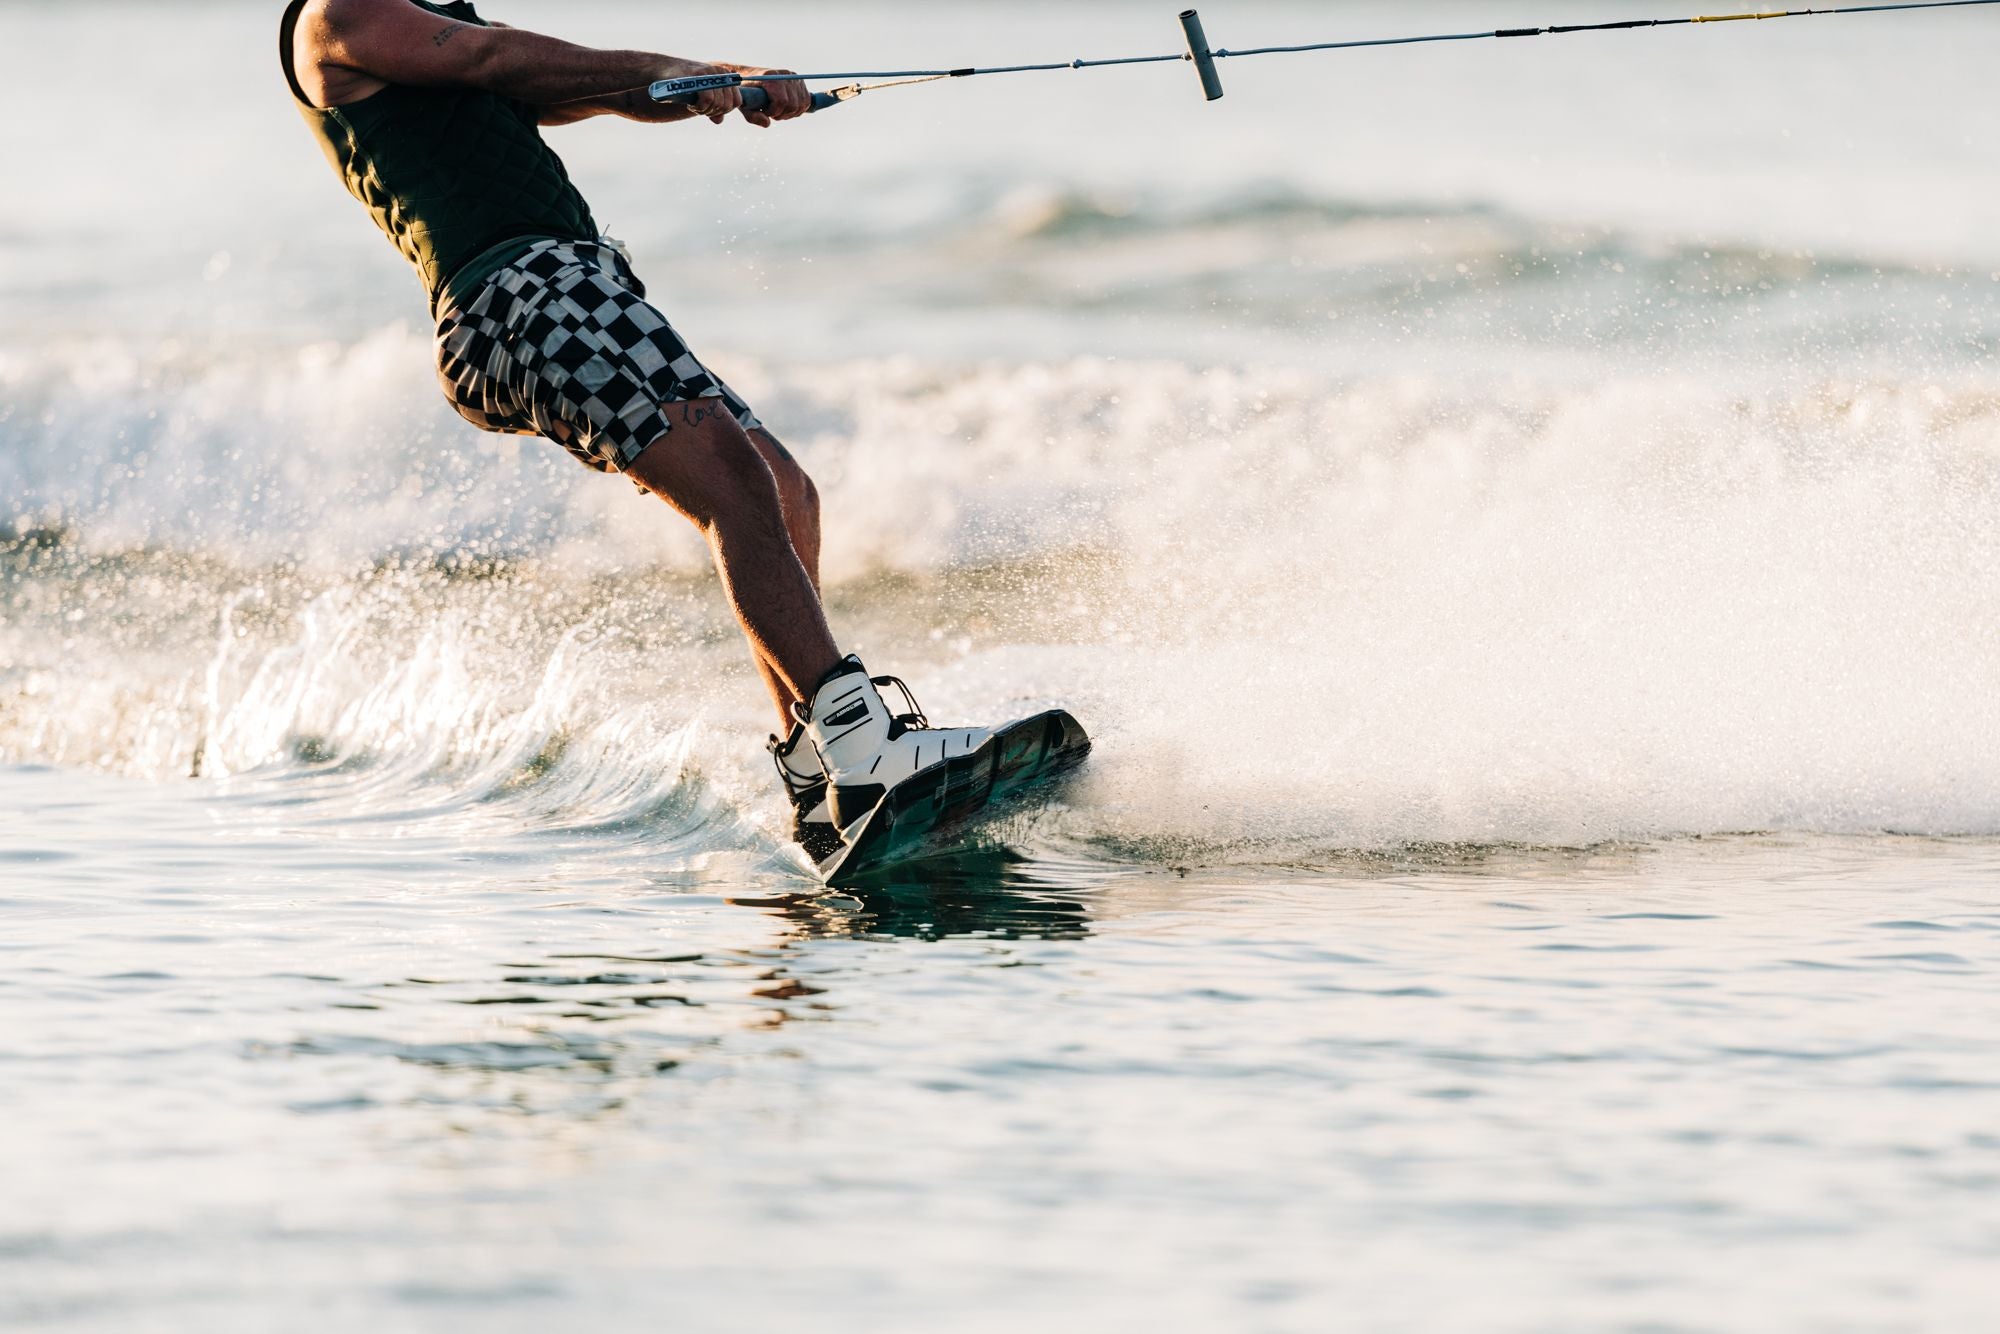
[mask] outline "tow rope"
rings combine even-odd
[[[875,90],[955,79],[1180,62],[1194,64],[1206,99],[1213,102],[1225,95],[1216,62],[1228,59],[1438,43],[1552,36],[1730,22],[1959,8],[2000,4],[2000,0],[1912,0],[1908,2],[1549,25],[1395,37],[1328,41],[1238,49],[1211,48],[1196,10],[1189,9],[1179,16],[1187,48],[1180,53],[1056,61],[988,67],[856,71],[748,76],[730,73],[664,80],[650,86],[655,102],[687,101],[704,90],[742,86],[745,110],[760,111],[769,99],[759,85],[783,82],[851,81],[836,89],[814,93],[812,111],[819,111]]]

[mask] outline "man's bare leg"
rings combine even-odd
[[[782,705],[805,697],[840,658],[824,616],[816,588],[786,526],[786,510],[772,466],[718,398],[666,405],[673,429],[642,452],[627,470],[631,477],[694,522],[709,542],[728,599]]]
[[[778,440],[765,429],[752,430],[748,436],[771,469],[776,482],[785,523],[793,548],[816,592],[819,588],[820,522],[819,497],[813,482]],[[780,721],[776,733],[781,740],[793,725],[792,704],[800,698],[791,692],[773,664],[756,651],[754,639],[751,644],[760,672],[776,706]]]

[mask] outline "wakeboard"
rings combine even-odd
[[[849,881],[927,858],[960,852],[977,829],[1051,793],[1055,784],[1082,764],[1091,751],[1091,741],[1081,724],[1067,711],[1055,710],[1002,727],[974,752],[933,766],[895,785],[871,814],[848,831],[842,846],[817,863],[820,875],[830,884]]]

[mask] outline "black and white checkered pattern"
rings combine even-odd
[[[746,430],[760,428],[750,408],[692,354],[661,313],[644,300],[645,290],[617,250],[598,244],[551,240],[538,245],[485,283],[463,307],[445,312],[436,330],[440,381],[457,411],[482,431],[541,435],[562,445],[586,465],[600,471],[624,471],[646,447],[672,429],[663,406],[700,398],[722,398]]]

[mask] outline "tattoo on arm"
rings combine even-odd
[[[434,46],[441,48],[448,44],[462,29],[464,25],[453,23],[442,29],[434,35],[432,39]]]

